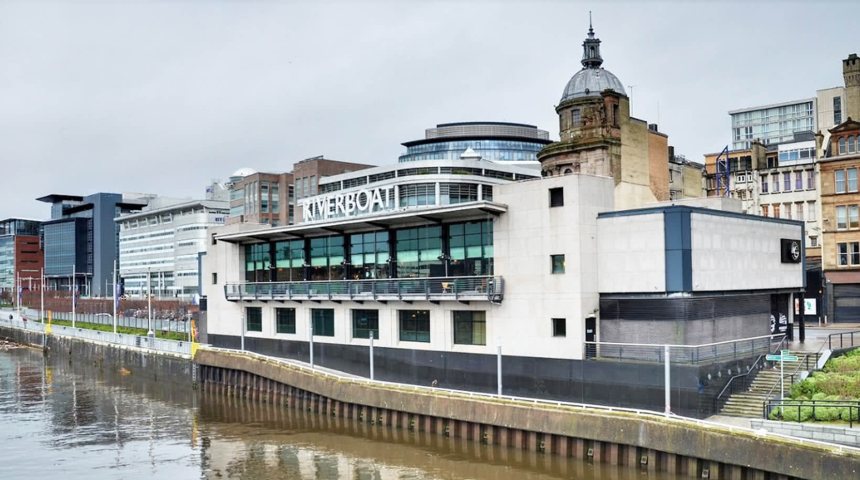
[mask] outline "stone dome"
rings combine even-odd
[[[599,97],[602,91],[607,89],[611,89],[620,94],[626,96],[626,93],[620,80],[613,74],[609,71],[603,68],[584,68],[572,76],[567,84],[564,91],[560,102],[576,98],[593,97]]]

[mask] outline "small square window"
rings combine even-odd
[[[563,187],[556,188],[549,188],[550,198],[550,207],[560,207],[564,205]]]
[[[566,337],[566,319],[562,318],[553,318],[552,321],[553,337]]]
[[[556,255],[551,255],[551,274],[561,274],[565,273],[565,254],[558,254]]]
[[[246,307],[246,331],[253,332],[262,332],[262,307]]]

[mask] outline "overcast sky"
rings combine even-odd
[[[49,218],[49,207],[33,199],[49,193],[144,192],[176,197],[202,197],[210,179],[224,179],[243,166],[262,171],[289,171],[293,162],[313,156],[380,165],[396,162],[404,141],[424,138],[424,129],[445,122],[488,120],[535,124],[558,139],[557,119],[554,109],[569,78],[580,69],[581,47],[591,9],[606,68],[628,86],[633,115],[658,124],[678,153],[699,161],[703,153],[717,151],[731,141],[728,110],[814,96],[817,89],[842,85],[841,59],[860,50],[857,31],[860,2],[697,2],[449,1],[308,2],[288,1],[0,1],[0,217]]]

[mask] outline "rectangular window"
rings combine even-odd
[[[850,257],[850,261],[851,265],[860,265],[860,242],[849,242]]]
[[[294,308],[276,308],[276,333],[295,334],[296,332],[296,313]]]
[[[810,247],[818,247],[818,237],[816,236],[811,236],[809,237],[810,243]]]
[[[560,318],[552,318],[552,333],[553,337],[566,337],[566,319]]]
[[[213,272],[212,275],[212,284],[216,286],[218,281],[217,272]]]
[[[848,243],[837,243],[838,251],[838,256],[837,261],[839,266],[848,266],[849,257],[848,254]]]
[[[551,255],[551,274],[561,274],[565,273],[565,254],[557,254],[555,255]]]
[[[834,170],[835,188],[835,193],[845,193],[845,170]]]
[[[774,204],[773,207],[773,217],[776,218],[781,218],[780,213],[780,204]]]
[[[814,170],[808,170],[807,173],[807,189],[815,189],[815,181]]]
[[[847,192],[858,192],[857,172],[857,168],[848,168],[847,171]]]
[[[379,339],[379,314],[378,310],[362,309],[356,309],[352,311],[353,338],[370,338],[370,334],[372,333],[374,339]]]
[[[837,225],[837,229],[847,229],[847,206],[837,206],[836,209]]]
[[[429,310],[402,310],[398,312],[399,316],[399,337],[400,341],[424,342],[429,344],[430,340],[430,314]]]
[[[785,192],[791,191],[791,173],[789,172],[784,172],[783,175],[783,181],[784,191],[787,191]]]
[[[768,176],[764,174],[761,178],[761,189],[762,193],[768,193]]]
[[[549,189],[550,197],[550,207],[559,207],[564,205],[563,187]]]
[[[795,190],[802,190],[803,188],[803,171],[796,171],[795,174]]]
[[[772,192],[776,193],[780,191],[779,184],[779,178],[778,174],[775,174],[771,177],[773,177],[773,187]]]
[[[860,216],[858,216],[858,205],[849,205],[848,208],[848,228],[860,228]]]
[[[842,121],[842,113],[841,100],[841,96],[835,96],[833,99],[833,112],[834,110],[833,117],[834,125],[839,125]]]
[[[813,221],[817,219],[816,202],[814,201],[809,201],[807,207],[807,211],[808,215],[807,216],[808,220]]]
[[[762,205],[762,216],[768,217],[770,216],[769,205]]]
[[[486,323],[484,311],[453,311],[454,344],[469,345],[486,345]]]
[[[311,309],[311,313],[313,333],[314,336],[323,336],[334,337],[334,309]]]
[[[798,220],[803,220],[804,218],[804,202],[799,202],[795,203],[796,214],[794,218]]]
[[[581,114],[579,109],[577,108],[571,110],[571,125],[572,127],[576,127],[580,126],[581,120]]]
[[[246,331],[251,332],[262,332],[262,307],[246,307]]]

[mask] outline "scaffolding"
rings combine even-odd
[[[728,144],[717,157],[715,164],[715,171],[717,196],[731,197],[730,182],[730,169],[729,148]]]

